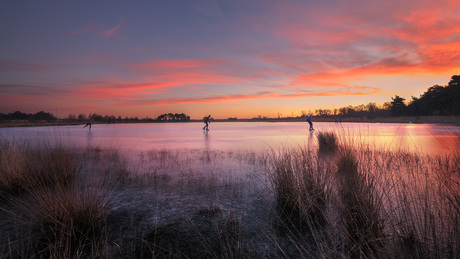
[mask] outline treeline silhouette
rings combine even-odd
[[[405,99],[398,96],[392,97],[392,109],[391,111],[393,116],[397,116],[403,114],[407,114],[419,116],[422,115],[460,115],[460,75],[454,75],[446,86],[435,85],[431,87],[419,97],[412,97],[412,99],[408,105],[404,104]]]
[[[163,114],[159,116],[155,119],[147,117],[142,118],[134,117],[126,117],[122,118],[121,116],[107,115],[103,116],[96,113],[94,113],[87,116],[84,114],[80,114],[77,116],[71,113],[67,118],[67,120],[74,121],[87,121],[91,119],[92,121],[97,122],[119,123],[132,122],[171,122],[190,121],[190,116],[183,113],[174,113],[176,114],[171,113]]]
[[[169,113],[167,114],[163,114],[157,117],[157,121],[190,121],[190,116],[187,115],[183,113],[179,114],[178,113],[172,114],[173,113]]]
[[[0,122],[7,121],[23,121],[36,122],[43,121],[50,122],[63,121],[71,123],[85,123],[91,120],[92,122],[101,123],[129,123],[152,122],[179,122],[190,121],[190,116],[183,113],[171,113],[163,114],[159,116],[155,119],[149,117],[139,118],[137,116],[131,117],[125,117],[110,115],[102,115],[97,113],[83,114],[69,114],[66,118],[62,119],[57,119],[53,114],[41,111],[34,114],[28,113],[23,113],[19,111],[14,111],[16,112],[5,114],[0,112]]]
[[[16,112],[6,114],[2,113],[0,113],[0,120],[15,120],[36,121],[44,121],[51,122],[56,121],[57,118],[52,114],[47,112],[41,111],[38,112],[34,114],[30,113],[23,113],[19,111],[14,111]]]
[[[80,115],[71,114],[64,120],[66,120],[70,122],[85,122],[91,120],[94,122],[107,123],[128,123],[149,122],[155,122],[156,120],[152,118],[146,117],[142,118],[138,118],[137,116],[126,117],[110,115],[103,115],[96,113],[91,113],[87,115],[85,114],[78,114]]]

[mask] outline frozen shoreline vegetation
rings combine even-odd
[[[76,258],[296,258],[304,257],[343,258],[458,258],[460,249],[460,195],[460,153],[440,156],[372,149],[365,146],[353,147],[337,133],[318,132],[320,141],[313,148],[295,147],[256,153],[248,150],[150,150],[126,156],[113,149],[89,148],[73,148],[47,144],[35,146],[4,140],[0,141],[0,185],[1,257]]]

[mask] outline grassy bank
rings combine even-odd
[[[317,149],[296,148],[276,150],[269,154],[257,154],[249,151],[153,150],[138,154],[122,155],[116,150],[103,150],[96,147],[83,149],[46,145],[33,146],[5,141],[0,142],[0,234],[0,257],[13,258],[296,258],[460,258],[460,153],[444,156],[434,156],[370,149],[366,146],[352,147],[335,132],[319,132]]]

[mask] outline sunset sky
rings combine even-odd
[[[42,110],[65,118],[68,114],[91,113],[155,118],[162,113],[184,113],[198,119],[210,113],[215,118],[268,116],[299,116],[301,112],[321,108],[336,108],[373,102],[380,104],[391,100],[392,95],[400,95],[408,100],[423,93],[430,86],[447,84],[452,75],[460,74],[460,2],[456,0],[418,1],[385,0],[371,1],[310,0],[280,1],[269,0],[247,1],[184,1],[168,0],[118,1],[44,1],[9,0],[0,2],[0,112],[7,113],[17,111],[32,113]]]

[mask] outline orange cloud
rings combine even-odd
[[[387,75],[443,74],[447,71],[456,71],[460,66],[460,26],[459,6],[457,1],[444,1],[438,2],[428,1],[399,3],[396,10],[392,2],[381,2],[351,5],[345,2],[338,2],[335,6],[322,5],[311,7],[305,4],[279,3],[274,10],[276,22],[266,18],[273,27],[268,29],[275,35],[283,37],[287,42],[287,47],[278,51],[276,55],[263,53],[264,59],[279,67],[280,70],[292,75],[290,86],[298,88],[307,87],[348,87],[348,81],[368,76]]]

